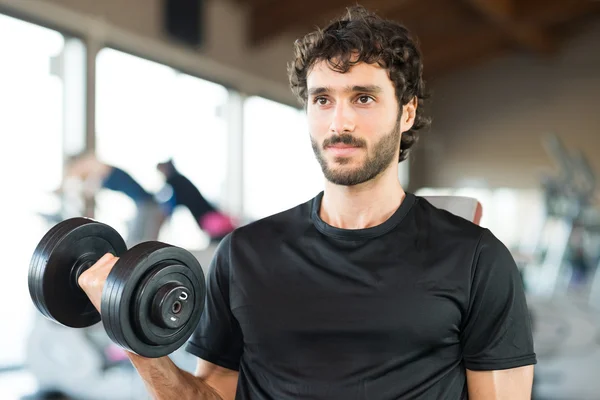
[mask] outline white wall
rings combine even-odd
[[[434,119],[431,132],[423,136],[422,162],[426,171],[420,177],[419,186],[453,186],[466,179],[483,179],[492,187],[513,187],[518,188],[539,187],[539,170],[555,167],[542,148],[541,137],[553,132],[562,138],[567,146],[583,148],[600,175],[600,21],[587,25],[583,33],[564,44],[564,49],[554,57],[543,60],[524,55],[511,56],[438,80],[432,88],[431,113]]]

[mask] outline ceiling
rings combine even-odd
[[[402,22],[417,36],[424,57],[425,73],[428,77],[434,77],[492,59],[508,52],[524,52],[541,57],[550,56],[557,51],[569,36],[575,33],[585,20],[600,17],[600,0],[363,0],[358,3],[384,17]],[[248,8],[250,19],[248,37],[251,45],[260,45],[284,33],[301,35],[343,13],[346,7],[357,2],[349,0],[236,0]]]

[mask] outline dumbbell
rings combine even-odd
[[[105,224],[89,218],[78,217],[65,220],[53,226],[43,237],[35,249],[29,265],[28,284],[30,295],[36,308],[47,318],[66,327],[83,328],[91,326],[101,321],[110,339],[123,348],[144,357],[152,358],[161,357],[172,353],[179,348],[189,339],[200,319],[204,306],[206,289],[204,273],[197,259],[189,252],[184,249],[156,241],[143,242],[128,249],[123,239],[115,229]],[[110,253],[119,258],[107,278],[102,294],[100,313],[92,304],[78,283],[79,276],[106,253]]]

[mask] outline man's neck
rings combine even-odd
[[[398,180],[397,171],[394,175],[393,171],[388,171],[374,179],[359,185],[351,186],[342,186],[326,182],[319,213],[322,220],[332,226],[344,229],[362,229],[376,226],[381,224],[391,217],[397,210],[405,197],[405,193]]]

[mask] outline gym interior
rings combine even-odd
[[[85,152],[133,177],[146,192],[166,199],[172,194],[158,166],[170,161],[221,214],[240,226],[292,207],[315,196],[323,187],[323,176],[310,144],[305,112],[290,91],[286,69],[295,39],[344,11],[351,1],[223,0],[156,0],[104,1],[54,0],[0,0],[0,130],[5,144],[0,148],[2,275],[0,285],[0,399],[142,399],[150,397],[135,370],[98,324],[82,329],[68,328],[49,320],[34,307],[27,281],[32,257],[41,238],[59,221],[83,215],[111,226],[129,243],[135,241],[136,202],[121,192],[100,186],[91,194],[72,196],[64,175],[71,156]],[[365,0],[360,4],[406,24],[419,38],[424,59],[424,75],[432,96],[427,108],[433,123],[423,134],[407,160],[399,164],[398,173],[404,189],[421,196],[464,196],[478,200],[482,207],[480,225],[491,230],[511,251],[522,275],[531,312],[537,362],[532,398],[542,400],[600,400],[600,205],[596,177],[600,170],[600,2],[591,0],[453,0]],[[190,207],[175,204],[160,225],[141,229],[155,229],[155,239],[189,250],[205,270],[217,245],[208,230],[198,224]],[[196,358],[179,348],[170,357],[183,369],[194,371]]]

